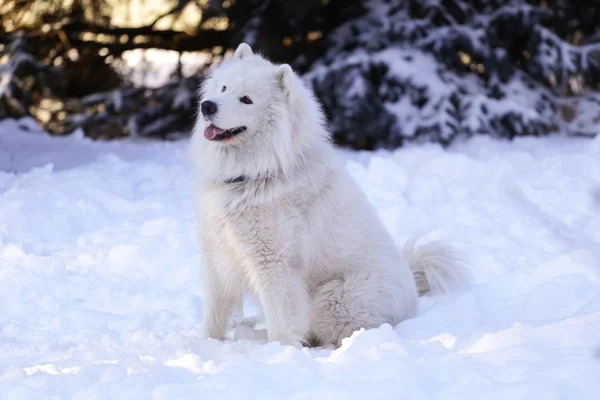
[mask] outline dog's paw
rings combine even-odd
[[[269,342],[278,342],[282,345],[290,345],[296,347],[300,349],[304,346],[302,344],[305,340],[304,335],[297,334],[293,333],[288,333],[284,334],[279,334],[277,335],[269,334]]]
[[[232,324],[232,328],[236,328],[241,325],[243,325],[249,327],[254,328],[263,321],[261,321],[258,317],[254,316],[255,317],[242,318],[236,321]]]
[[[249,325],[243,324],[239,324],[235,329],[234,340],[248,340],[263,341],[267,341],[268,337],[266,330],[262,329],[255,329]]]
[[[204,326],[201,337],[204,339],[212,339],[216,340],[223,341],[226,339],[226,333],[208,326]]]
[[[298,341],[290,344],[291,346],[295,347],[300,350],[301,350],[305,347],[308,347],[304,345],[304,341]]]

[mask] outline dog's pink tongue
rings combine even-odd
[[[225,132],[225,130],[219,128],[211,124],[205,129],[204,134],[205,138],[209,139],[210,140],[214,139],[215,137]]]

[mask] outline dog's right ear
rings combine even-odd
[[[247,58],[252,55],[253,55],[253,52],[251,48],[248,44],[241,42],[238,46],[233,55],[234,58],[243,59]]]
[[[294,73],[290,65],[288,64],[282,64],[277,67],[276,72],[276,77],[284,91],[287,96],[290,94],[292,86],[292,77]]]

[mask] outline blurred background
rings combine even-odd
[[[591,137],[600,131],[600,1],[566,0],[419,0],[77,0],[0,0],[0,119],[32,116],[50,135],[66,135],[80,128],[87,137],[105,140],[137,136],[172,140],[188,136],[194,121],[198,87],[206,71],[244,41],[273,61],[290,63],[321,100],[338,144],[357,149],[395,148],[412,141],[448,144],[456,139],[476,135],[490,135],[507,138],[524,135],[564,134]]]

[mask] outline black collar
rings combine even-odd
[[[227,184],[244,182],[247,180],[247,177],[243,175],[237,177],[228,179],[223,182]]]

